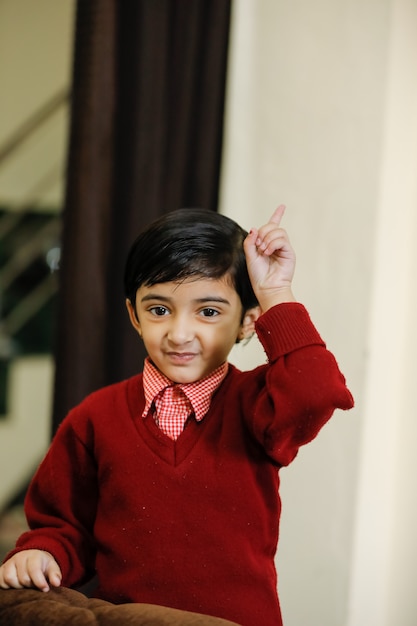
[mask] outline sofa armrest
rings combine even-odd
[[[156,605],[136,603],[116,605],[99,599],[89,598],[77,591],[62,587],[45,593],[34,589],[21,589],[0,590],[0,626],[121,626],[188,626],[238,626],[232,622],[218,618]]]

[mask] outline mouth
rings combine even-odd
[[[174,352],[170,351],[172,352],[167,352],[166,354],[168,358],[172,363],[179,364],[185,364],[190,362],[196,357],[196,353],[186,352]]]

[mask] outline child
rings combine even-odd
[[[229,619],[244,626],[280,626],[281,622],[274,557],[277,545],[280,510],[278,470],[293,460],[300,446],[314,438],[336,408],[349,409],[354,405],[344,379],[302,305],[295,301],[291,288],[296,255],[280,223],[285,207],[279,206],[267,224],[246,234],[234,221],[210,211],[185,209],[164,216],[137,237],[127,259],[125,276],[126,302],[130,321],[144,343],[148,355],[143,373],[95,392],[73,409],[62,423],[28,490],[25,506],[30,530],[19,538],[17,546],[0,569],[0,588],[37,587],[44,591],[62,584],[75,587],[98,574],[96,596],[115,603],[138,602],[159,604]],[[269,362],[245,373],[226,362],[233,343],[249,338],[256,330]]]

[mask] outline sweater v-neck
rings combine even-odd
[[[137,435],[142,439],[152,453],[169,465],[176,467],[186,460],[193,449],[198,443],[211,422],[211,417],[217,420],[221,418],[220,411],[213,410],[225,392],[232,368],[229,364],[229,371],[219,388],[214,393],[209,410],[203,419],[199,422],[192,418],[189,419],[183,431],[175,441],[163,433],[150,414],[142,418],[142,414],[145,404],[145,399],[142,381],[142,375],[132,378],[128,383],[127,399],[131,418],[135,427]]]

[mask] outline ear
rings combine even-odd
[[[137,316],[136,311],[134,307],[129,299],[126,299],[126,305],[130,321],[133,327],[139,335],[140,337],[142,336],[140,323]]]
[[[249,309],[245,312],[238,336],[237,341],[248,340],[254,334],[255,330],[255,323],[261,314],[261,310],[259,306]]]

